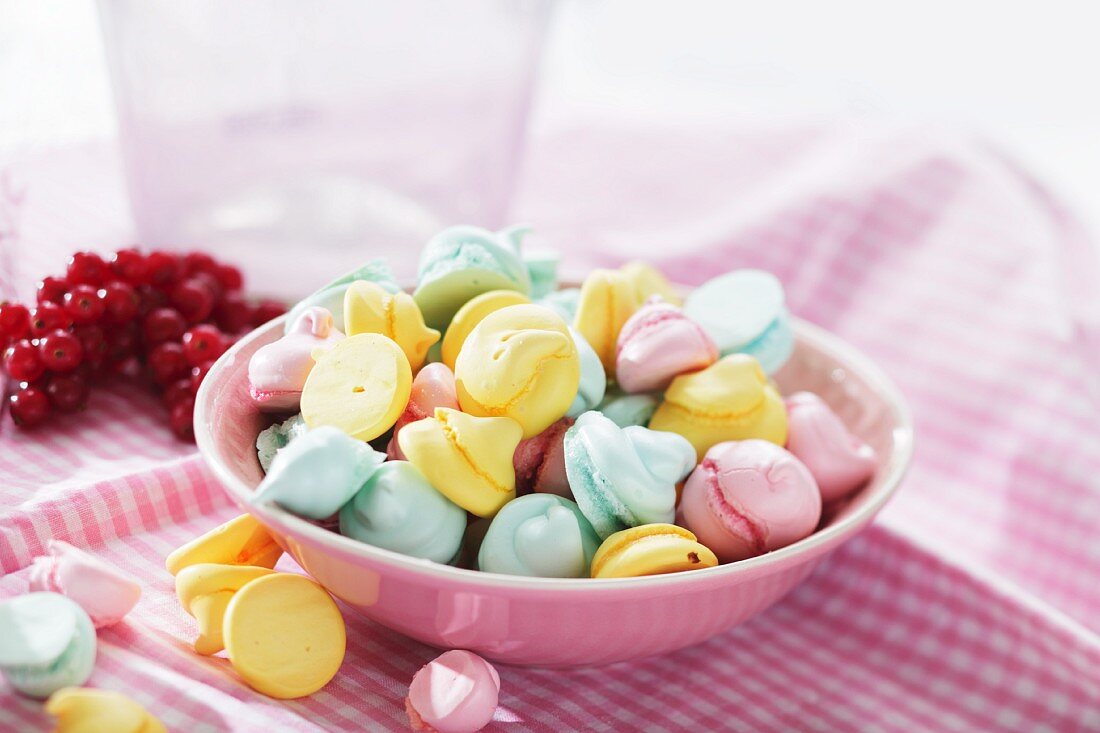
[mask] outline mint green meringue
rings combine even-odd
[[[696,453],[690,442],[678,434],[633,426],[622,429],[600,412],[591,411],[583,414],[567,432],[564,439],[566,470],[570,487],[580,509],[602,539],[620,530],[651,523],[672,523],[674,519],[677,483],[685,478],[695,466]]]
[[[572,323],[575,319],[579,298],[580,288],[566,288],[554,291],[536,300],[536,304],[549,308],[558,314],[568,323]]]
[[[474,226],[455,226],[443,230],[428,242],[421,254],[418,271],[418,285],[413,295],[428,326],[443,332],[459,308],[469,300],[484,292],[501,289],[514,290],[526,295],[530,292],[531,282],[527,268],[520,255],[520,245],[523,236],[530,230],[526,227],[513,227],[496,233]]]
[[[549,294],[557,288],[557,270],[560,260],[560,255],[552,252],[537,252],[523,254],[523,261],[526,267],[531,284],[529,296],[532,300],[536,300]]]
[[[90,617],[78,604],[61,594],[50,592],[34,592],[14,597],[0,604],[0,671],[13,688],[26,695],[44,699],[63,687],[83,685],[91,675],[96,656],[96,634]]]
[[[300,314],[310,307],[315,306],[323,307],[333,314],[334,327],[341,332],[345,331],[344,316],[344,296],[352,282],[363,280],[376,283],[389,292],[395,293],[401,290],[388,263],[383,258],[375,258],[356,269],[327,284],[294,305],[287,314],[283,332],[288,333]]]
[[[649,393],[625,394],[618,392],[612,392],[607,394],[603,400],[596,409],[621,428],[632,426],[647,426],[658,406],[659,398]]]
[[[592,558],[599,546],[600,540],[592,526],[575,503],[556,495],[536,493],[517,498],[505,505],[493,519],[481,544],[478,556],[478,566],[481,571],[537,577],[573,578],[588,577]]]
[[[256,448],[259,461],[265,473],[270,469],[270,465],[278,451],[287,446],[290,442],[304,434],[309,430],[300,413],[281,422],[273,424],[258,434],[256,441]]]
[[[585,412],[593,409],[603,400],[607,384],[606,375],[603,365],[595,351],[587,341],[580,333],[570,326],[569,331],[575,343],[579,355],[580,365],[580,380],[577,394],[567,412],[567,417],[575,418]]]
[[[331,426],[318,426],[291,442],[276,454],[269,471],[252,497],[254,503],[276,503],[296,515],[312,519],[323,519],[331,516],[350,500],[385,460],[385,454]]]
[[[450,563],[458,554],[466,527],[466,512],[434,488],[417,468],[407,461],[388,461],[379,467],[353,498],[339,513],[340,531],[345,536],[392,551],[441,563]]]

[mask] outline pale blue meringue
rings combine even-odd
[[[566,288],[554,291],[536,300],[536,304],[549,308],[557,313],[568,323],[572,323],[575,319],[579,298],[580,288]]]
[[[531,284],[529,296],[532,300],[536,300],[549,294],[557,288],[557,270],[561,255],[553,252],[536,252],[523,254],[523,261],[527,269]]]
[[[256,440],[256,447],[259,461],[265,473],[270,469],[270,465],[278,451],[287,446],[290,442],[304,434],[309,430],[300,413],[281,422],[275,423],[259,433]]]
[[[350,501],[341,510],[339,516],[341,534],[366,543],[396,552],[441,563],[450,563],[458,554],[467,525],[466,512],[434,488],[417,468],[407,461],[388,461],[379,467]]]
[[[573,338],[579,355],[580,367],[580,380],[578,388],[578,392],[567,413],[568,417],[576,418],[583,413],[594,408],[603,400],[607,384],[605,371],[599,357],[589,343],[580,333],[570,326],[569,331]]]
[[[374,450],[369,444],[351,437],[339,429],[331,426],[320,426],[306,432],[277,453],[266,476],[252,496],[252,501],[258,503],[276,503],[296,515],[312,519],[323,519],[333,515],[354,496],[386,458],[385,453]]]
[[[648,393],[628,394],[614,392],[606,395],[596,409],[621,428],[632,426],[647,426],[658,406],[660,401],[657,396]]]
[[[683,313],[707,331],[714,340],[723,356],[733,353],[746,353],[758,359],[765,373],[771,375],[786,363],[794,350],[794,336],[781,282],[769,272],[752,269],[739,269],[714,278],[690,292],[684,302]]]
[[[329,283],[295,304],[287,315],[284,326],[284,332],[288,333],[291,327],[306,309],[313,306],[323,307],[333,314],[334,326],[338,331],[344,332],[344,296],[352,282],[363,280],[376,283],[389,292],[395,293],[401,290],[388,263],[383,258],[375,258],[355,270],[344,275]]]
[[[636,426],[621,428],[599,412],[592,411],[582,414],[567,432],[564,439],[566,470],[570,487],[580,509],[602,539],[617,531],[644,524],[672,522],[674,518],[677,484],[691,472],[696,463],[696,451],[688,440],[675,433],[655,431]]]
[[[479,294],[498,289],[515,290],[525,295],[530,292],[531,284],[529,273],[520,255],[521,240],[530,230],[525,226],[512,227],[495,233],[478,227],[461,225],[449,227],[433,237],[421,252],[418,271],[418,284],[413,296],[421,310],[428,327],[443,331],[461,306]]]
[[[478,556],[478,568],[482,571],[536,577],[571,578],[588,577],[592,558],[601,542],[592,526],[574,502],[552,494],[529,494],[507,503],[493,519],[481,544]]]
[[[44,699],[63,687],[83,685],[91,674],[96,659],[96,633],[90,617],[78,604],[61,594],[50,592],[34,592],[14,597],[0,604],[0,671],[13,688],[26,695]]]

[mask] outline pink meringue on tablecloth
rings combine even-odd
[[[51,539],[47,545],[48,555],[35,557],[30,570],[30,591],[47,591],[63,594],[76,603],[86,611],[97,629],[117,623],[135,606],[141,595],[141,585],[134,579],[113,566],[65,542]]]
[[[327,349],[344,338],[344,334],[334,327],[333,316],[327,309],[320,307],[310,307],[299,315],[285,336],[257,350],[249,362],[248,373],[251,397],[261,410],[271,412],[293,412],[298,410],[303,387],[314,363],[313,355],[316,349]]]
[[[490,722],[497,707],[500,684],[499,675],[492,665],[476,654],[462,650],[453,650],[444,653],[420,669],[413,678],[405,704],[411,728],[418,731],[437,731],[441,733],[475,733]]]

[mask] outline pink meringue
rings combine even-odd
[[[333,326],[333,315],[325,308],[316,306],[305,309],[297,318],[283,337],[258,349],[249,361],[248,370],[251,397],[261,410],[272,412],[290,412],[298,410],[303,386],[314,364],[313,354],[316,349],[328,349],[345,336]]]
[[[569,499],[573,498],[567,478],[564,451],[564,437],[566,432],[574,423],[573,419],[566,417],[553,424],[541,433],[519,443],[513,455],[513,464],[515,472],[517,497],[531,493],[552,493]]]
[[[877,469],[877,459],[874,449],[852,434],[834,411],[816,394],[799,391],[785,400],[788,414],[788,449],[805,464],[816,481],[824,501],[833,501],[846,495],[867,481]]]
[[[410,398],[403,412],[395,424],[392,437],[386,450],[389,460],[407,460],[397,441],[397,435],[405,425],[434,415],[435,409],[441,407],[460,410],[455,384],[455,377],[450,368],[444,363],[437,362],[425,365],[416,375],[412,383]]]
[[[117,623],[134,607],[141,595],[141,586],[136,580],[109,564],[65,542],[51,539],[47,545],[48,555],[35,558],[30,569],[30,591],[47,591],[63,594],[83,608],[91,619],[94,626],[100,628]]]
[[[653,296],[623,324],[618,338],[615,371],[619,385],[627,394],[664,389],[678,375],[703,369],[715,362],[719,356],[718,348],[711,337],[699,326],[684,315],[679,308]]]
[[[769,441],[755,439],[720,443],[709,449],[702,462],[692,473],[684,486],[680,508],[686,527],[723,562],[740,560],[783,547],[807,536],[815,530],[821,516],[822,500],[813,477],[806,466],[787,450]]]
[[[499,674],[489,663],[478,655],[462,650],[453,650],[444,653],[418,671],[412,681],[405,704],[411,728],[418,731],[437,731],[441,733],[475,733],[490,722],[497,707],[500,684]]]

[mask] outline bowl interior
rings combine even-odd
[[[774,377],[784,395],[803,390],[815,392],[836,411],[852,431],[875,449],[880,463],[873,479],[848,499],[828,507],[817,531],[806,539],[766,555],[681,576],[698,576],[745,571],[801,553],[825,551],[869,521],[894,491],[908,465],[912,448],[912,427],[908,410],[898,390],[868,358],[840,339],[808,323],[794,319],[796,346],[791,359]],[[257,411],[248,394],[247,365],[254,351],[282,335],[282,319],[275,319],[240,341],[215,364],[202,384],[196,403],[196,439],[207,462],[236,502],[278,533],[309,536],[316,542],[329,543],[366,561],[422,571],[444,581],[488,583],[502,585],[551,584],[591,587],[606,583],[665,583],[679,576],[653,576],[649,578],[575,581],[498,575],[453,568],[411,558],[351,540],[272,506],[259,507],[248,503],[248,497],[264,477],[255,451],[255,436],[277,418]]]

